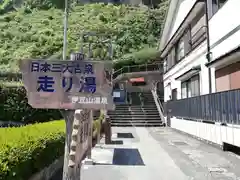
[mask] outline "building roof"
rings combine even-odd
[[[239,56],[240,58],[240,46],[237,47],[230,51],[226,53],[221,56],[210,62],[206,63],[206,66],[212,68],[212,67],[219,68],[223,66],[223,67],[230,64],[240,61]]]
[[[185,3],[183,0],[171,0],[169,6],[168,12],[166,14],[165,20],[164,27],[162,31],[161,36],[159,48],[160,51],[162,51],[166,46],[174,37],[177,34],[181,33],[181,32],[185,25],[194,18],[196,13],[202,8],[204,3],[205,3],[204,0],[195,0],[187,2],[185,2],[189,4],[180,4],[184,2]],[[185,12],[187,14],[181,14],[182,18],[183,19],[178,19],[177,23],[178,22],[176,27],[174,27],[174,26],[176,22],[175,21],[176,17],[179,15],[178,10],[180,13],[179,8],[187,8],[185,11],[185,9],[183,10],[181,9],[181,13]],[[172,35],[172,30],[174,28],[174,31]]]
[[[170,23],[174,16],[174,14],[176,14],[177,7],[178,3],[179,0],[169,0],[169,4],[167,12],[165,15],[164,24],[164,28],[162,28],[160,42],[159,46],[159,50],[162,50],[164,47],[166,43],[169,33],[170,29],[171,29],[172,23]]]

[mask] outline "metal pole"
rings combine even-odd
[[[68,22],[68,0],[65,0],[65,4],[64,19],[64,33],[63,48],[63,52],[62,56],[63,60],[66,60],[67,54],[66,56],[67,48],[67,38]]]

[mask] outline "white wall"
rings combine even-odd
[[[168,39],[169,41],[170,39],[176,31],[187,15],[190,10],[193,6],[196,1],[197,0],[180,0],[180,2],[177,10],[175,16],[176,14],[176,18],[173,26],[171,27],[173,27],[171,31],[170,36]]]
[[[240,0],[228,0],[224,6],[210,19],[209,24],[211,50],[213,54],[213,60],[240,46],[240,30],[239,30],[223,41],[214,47],[212,46],[215,44],[222,38],[234,29],[240,25]],[[240,129],[232,126],[223,126],[203,123],[197,122],[174,118],[171,118],[171,127],[190,134],[215,143],[220,145],[224,142],[235,145],[240,147]],[[175,78],[181,75],[187,71],[194,66],[201,65],[202,70],[200,73],[200,94],[209,94],[208,73],[208,68],[204,65],[208,62],[205,56],[207,47],[205,42],[192,52],[183,60],[176,65],[169,71],[163,76],[165,94],[164,101],[168,100],[168,96],[170,92],[169,88],[166,87],[168,83],[171,83],[171,89],[177,88],[179,93],[177,94],[179,98],[181,90],[180,92],[181,85],[180,81],[176,81]],[[176,22],[171,32],[172,35],[180,23],[179,23],[184,16],[187,12],[187,10],[183,11],[184,9],[188,9],[193,2],[189,0],[184,0],[186,4],[182,4],[178,13]],[[211,70],[212,78],[212,89],[215,93],[215,70],[213,67]]]
[[[230,126],[223,126],[212,124],[203,123],[199,122],[191,121],[180,119],[174,117],[172,118],[171,119],[171,127],[184,132],[195,136],[208,141],[215,143],[219,145],[223,145],[223,142],[234,145],[240,147],[240,128],[229,125]]]
[[[239,46],[240,46],[240,30],[239,30],[225,40],[220,43],[218,43],[220,39],[237,27],[240,26],[240,10],[239,11],[240,4],[240,0],[228,0],[224,6],[210,19],[209,23],[210,43],[212,47],[211,52],[212,50],[213,60],[223,55]],[[164,81],[164,87],[169,83],[171,83],[172,89],[177,88],[179,93],[178,92],[178,96],[179,100],[181,96],[181,82],[174,79],[187,71],[192,67],[200,64],[202,69],[200,73],[200,93],[201,95],[209,93],[209,88],[208,69],[205,65],[207,62],[206,55],[206,51],[207,47],[206,42],[192,52],[184,59],[164,75],[163,79]],[[196,0],[184,0],[179,7],[180,7],[179,11],[177,14],[177,18],[171,33],[173,34],[181,22],[184,17],[184,14],[188,14],[186,9],[190,10],[195,1]],[[211,70],[212,88],[212,92],[215,92],[215,71],[213,67]],[[213,47],[217,42],[218,44]]]
[[[171,95],[171,86],[169,85],[165,85],[164,88],[164,102],[168,101],[169,100],[170,100],[169,96]]]
[[[228,0],[224,6],[210,19],[209,24],[210,42],[211,46],[238,26],[240,26],[240,0]],[[231,36],[215,47],[212,48],[213,58],[214,59],[218,58],[219,56],[223,55],[239,46],[240,44],[240,30],[236,32]]]
[[[208,69],[205,65],[207,62],[206,55],[206,41],[198,47],[181,61],[177,64],[169,71],[163,76],[164,83],[164,87],[166,87],[170,82],[171,84],[171,89],[173,89],[177,88],[178,92],[178,99],[182,98],[181,97],[181,81],[176,81],[175,78],[176,78],[183,74],[192,68],[192,67],[200,65],[202,70],[200,73],[200,94],[206,94],[209,92],[208,75]],[[163,89],[166,90],[163,92],[167,95],[169,93],[167,88]],[[164,100],[166,101],[167,96],[165,96]]]

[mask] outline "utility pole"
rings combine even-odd
[[[76,111],[72,110],[64,110],[63,109],[62,114],[65,120],[66,128],[65,150],[64,159],[64,163],[62,180],[74,180],[79,178],[80,180],[80,175],[79,173],[79,177],[74,177],[75,173],[74,174],[73,168],[69,167],[70,156],[71,148],[70,150],[72,138],[71,136],[73,131],[73,128],[74,116],[76,113]],[[67,35],[68,27],[68,15],[69,9],[68,4],[68,0],[65,0],[64,18],[63,23],[64,24],[63,45],[62,59],[65,61],[67,60],[67,41],[68,33]]]
[[[66,56],[67,48],[67,38],[68,22],[68,0],[65,0],[65,4],[64,17],[64,35],[63,40],[64,38],[63,43],[63,52],[62,57],[63,55],[62,59],[65,60],[66,60],[67,54]]]

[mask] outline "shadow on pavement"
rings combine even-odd
[[[115,148],[114,150],[113,159],[112,163],[94,163],[94,165],[113,165],[130,166],[145,166],[145,165],[138,150],[139,149],[135,149],[119,148]]]
[[[123,141],[121,140],[115,140],[110,142],[112,143],[110,144],[119,145],[123,145]]]
[[[113,160],[113,165],[118,165],[139,166],[143,166],[145,165],[139,152],[138,149],[134,149],[120,148],[116,148],[114,149]]]
[[[135,137],[131,134],[133,133],[117,133],[117,138],[133,138]]]

